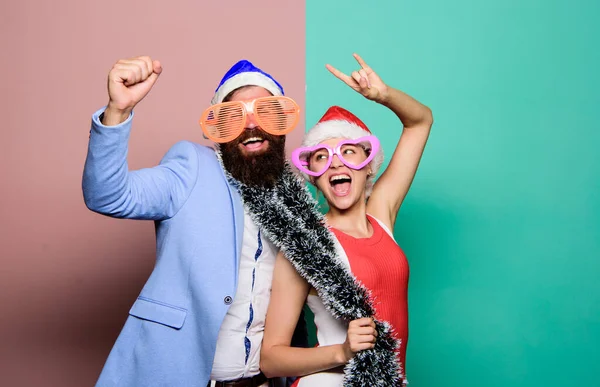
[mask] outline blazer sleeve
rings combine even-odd
[[[133,171],[129,171],[127,162],[128,144],[133,117],[133,112],[127,120],[116,126],[103,126],[99,117],[104,112],[104,107],[93,114],[87,155],[84,167],[82,185],[84,200],[87,207],[94,212],[117,218],[156,220],[163,220],[174,216],[188,198],[197,181],[199,164],[198,153],[194,144],[184,141],[176,143],[165,155],[157,166]]]

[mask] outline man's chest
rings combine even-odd
[[[272,278],[275,261],[278,250],[260,230],[251,219],[249,215],[245,212],[244,217],[244,227],[238,273],[238,287],[233,307],[239,306],[245,309],[245,305],[249,303],[264,303],[268,302],[271,288]]]

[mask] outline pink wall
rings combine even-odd
[[[93,3],[71,0],[52,2],[27,0],[19,2],[4,2],[0,7],[0,33],[2,41],[1,69],[3,74],[0,113],[3,123],[0,136],[2,244],[0,292],[0,386],[89,386],[93,385],[133,302],[153,266],[154,238],[152,223],[108,219],[88,211],[82,200],[81,177],[86,151],[91,113],[106,103],[106,76],[113,63],[123,57],[146,55],[161,60],[164,70],[156,86],[136,110],[136,118],[130,144],[130,166],[135,169],[155,165],[171,145],[181,139],[203,142],[197,120],[224,72],[238,59],[246,58],[273,74],[283,85],[287,93],[304,107],[305,51],[304,2],[256,0],[251,2],[191,1],[167,2],[131,0],[126,2],[113,0]],[[304,125],[304,118],[299,127],[288,139],[288,147],[298,144]]]

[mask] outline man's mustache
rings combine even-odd
[[[236,145],[242,143],[248,139],[254,137],[259,137],[263,139],[264,140],[270,140],[270,141],[275,139],[275,136],[272,135],[264,131],[258,127],[250,129],[245,129],[243,133],[235,140]]]

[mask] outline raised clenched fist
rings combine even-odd
[[[162,70],[160,62],[152,59],[147,56],[141,56],[128,59],[122,59],[115,63],[109,73],[108,78],[108,86],[109,102],[104,113],[103,123],[106,125],[115,125],[125,120],[129,115],[133,109],[148,93],[155,83]]]

